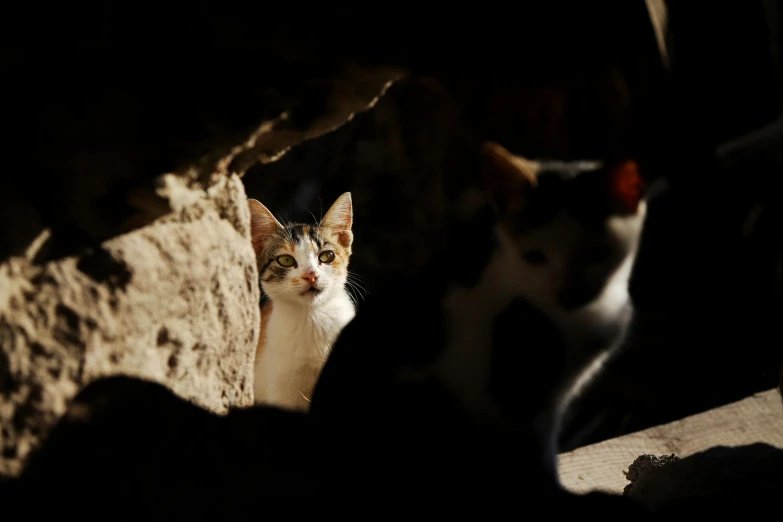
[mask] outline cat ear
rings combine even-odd
[[[322,219],[320,225],[326,227],[342,230],[351,230],[353,217],[351,192],[346,192],[339,196]]]
[[[537,184],[538,163],[513,154],[495,142],[485,142],[482,146],[481,152],[482,172],[485,182],[490,190],[494,201],[502,212],[516,211],[522,209],[528,201],[530,192]]]
[[[608,168],[609,182],[609,192],[612,205],[615,210],[621,213],[625,213],[636,214],[640,203],[645,196],[647,191],[647,186],[640,173],[637,163],[633,160],[625,160]]]
[[[261,203],[257,200],[253,199],[248,199],[248,203],[251,217],[251,240],[256,256],[262,252],[265,242],[277,231],[284,228],[275,218],[271,212]]]
[[[351,230],[353,221],[352,196],[350,192],[345,192],[333,203],[321,221],[320,226],[332,229],[337,233],[339,243],[345,248],[349,248],[352,245],[353,235]]]

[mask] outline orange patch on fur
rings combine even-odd
[[[610,192],[612,201],[618,204],[625,210],[635,213],[641,200],[646,185],[639,172],[637,163],[633,160],[627,160],[612,169],[610,181]]]
[[[343,248],[347,248],[351,245],[352,239],[352,233],[349,231],[338,232],[337,237],[338,242]]]

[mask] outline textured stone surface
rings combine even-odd
[[[657,456],[648,454],[639,456],[629,467],[626,477],[629,483],[623,490],[623,494],[628,495],[632,490],[637,480],[642,476],[656,471],[675,461],[680,460],[679,457],[673,454],[669,455]]]
[[[625,495],[640,502],[659,516],[661,520],[670,520],[673,515],[700,515],[704,516],[723,515],[765,515],[779,511],[779,499],[783,489],[783,450],[767,444],[758,443],[739,447],[717,446],[681,459],[670,459],[661,467],[650,467],[641,471]]]
[[[50,101],[51,106],[34,117],[25,114],[21,125],[36,125],[45,131],[48,147],[29,151],[34,175],[4,178],[0,182],[0,220],[19,222],[17,227],[0,228],[0,261],[13,254],[18,255],[45,226],[53,230],[51,243],[36,260],[50,261],[67,255],[79,255],[84,250],[116,235],[133,231],[167,214],[172,209],[156,192],[160,175],[173,172],[191,185],[206,189],[215,181],[215,175],[235,173],[241,176],[254,163],[275,161],[293,146],[331,131],[353,118],[354,114],[371,108],[389,85],[402,74],[402,69],[390,67],[359,67],[347,65],[332,71],[324,78],[302,81],[311,89],[300,94],[280,88],[266,95],[244,93],[246,107],[237,107],[238,101],[224,102],[239,93],[209,93],[205,101],[221,106],[221,112],[243,115],[242,125],[227,123],[194,104],[187,114],[159,111],[150,108],[172,105],[166,97],[177,94],[155,91],[156,96],[130,87],[106,89],[101,95],[86,102],[87,110],[73,98]],[[171,129],[168,135],[159,129]]]
[[[178,23],[131,31],[161,45],[145,59],[130,51],[118,30],[128,14],[112,11],[99,23],[112,28],[110,38],[98,41],[66,42],[49,52],[0,52],[0,61],[13,76],[31,81],[38,69],[69,80],[49,96],[28,104],[18,102],[31,94],[24,82],[13,83],[3,124],[14,128],[10,171],[24,169],[25,175],[0,179],[0,221],[17,224],[0,230],[0,475],[18,475],[30,451],[39,444],[79,390],[97,377],[124,374],[160,382],[180,396],[216,413],[252,403],[252,359],[259,332],[257,270],[249,242],[246,197],[240,178],[252,164],[274,162],[294,146],[329,132],[371,107],[402,72],[401,68],[340,62],[291,47],[288,51],[251,41],[270,34],[257,31],[228,52],[231,38],[244,38],[237,26],[222,26],[223,37],[197,38],[181,51],[174,27],[193,37],[197,26],[214,28],[218,14],[197,13],[192,25]],[[160,61],[171,78],[190,78],[196,70],[216,70],[205,77],[172,82],[146,76]],[[253,68],[263,63],[263,76],[253,81],[222,78],[221,74]]]
[[[558,468],[561,483],[572,492],[583,492],[597,489],[619,494],[626,488],[629,480],[635,480],[633,470],[624,471],[630,463],[638,460],[639,455],[675,455],[684,459],[713,447],[724,446],[749,446],[759,442],[783,448],[783,418],[778,390],[772,389],[723,406],[666,424],[656,426],[590,445],[559,455]],[[643,464],[635,468],[643,473]]]
[[[80,257],[70,257],[38,266],[18,256],[0,266],[0,449],[0,474],[18,474],[24,458],[39,442],[82,386],[103,375],[126,374],[164,383],[180,396],[222,414],[230,407],[252,404],[252,358],[259,330],[257,270],[249,239],[249,219],[243,185],[237,176],[224,177],[207,191],[188,188],[179,177],[165,176],[160,191],[175,211],[148,227],[111,240]]]

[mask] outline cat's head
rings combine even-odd
[[[504,236],[518,256],[518,279],[526,298],[541,308],[569,313],[583,308],[591,303],[613,284],[624,293],[637,250],[646,213],[645,186],[633,159],[610,162],[538,162],[514,155],[496,143],[488,142],[482,148],[483,173]]]
[[[253,199],[248,200],[251,216],[251,232],[252,244],[257,258],[261,283],[264,292],[272,301],[315,306],[325,302],[345,286],[348,274],[348,267],[353,239],[352,228],[353,215],[351,194],[347,192],[338,197],[318,225],[296,224],[282,225],[264,205]]]

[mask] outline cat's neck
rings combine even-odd
[[[286,318],[286,324],[294,325],[322,324],[330,318],[335,318],[354,312],[354,305],[345,289],[338,289],[326,301],[316,304],[293,303],[282,300],[274,300],[270,320]],[[273,322],[279,324],[278,320]]]

